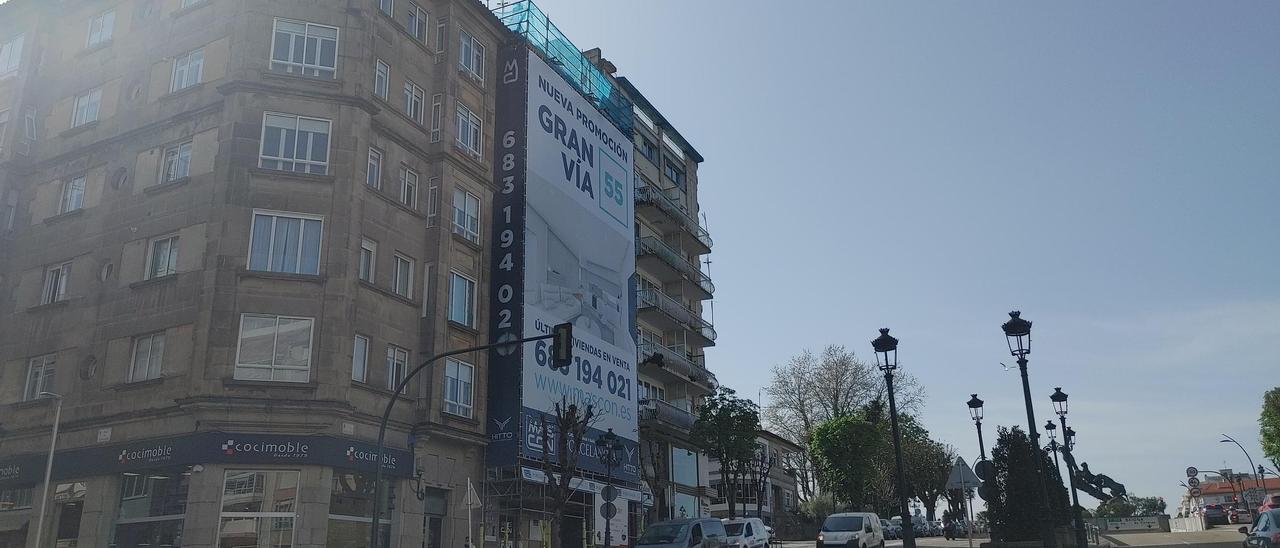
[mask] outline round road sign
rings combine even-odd
[[[1192,477],[1188,479],[1187,483],[1190,488],[1198,488],[1202,485],[1199,479],[1195,477]]]
[[[1186,468],[1186,476],[1189,478],[1197,476],[1199,472],[1197,468],[1193,466]]]
[[[1189,496],[1193,498],[1199,498],[1202,494],[1202,490],[1199,488],[1192,488],[1189,492]]]
[[[984,481],[991,481],[994,476],[994,465],[989,461],[985,460],[981,460],[974,466],[974,471],[977,476]]]
[[[602,488],[601,497],[606,501],[612,501],[617,499],[619,495],[619,491],[615,486],[611,485],[607,485]]]
[[[977,492],[978,496],[984,500],[990,501],[994,498],[994,494],[992,491],[992,487],[990,483],[985,483],[977,488]]]
[[[606,519],[610,519],[614,518],[617,514],[618,510],[616,505],[611,502],[605,502],[601,507],[600,511],[601,517]]]

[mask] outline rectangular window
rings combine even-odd
[[[71,270],[71,261],[48,267],[45,271],[42,290],[41,304],[48,304],[64,300],[66,296],[67,287]]]
[[[242,546],[282,548],[291,548],[294,544],[294,529],[299,486],[299,472],[281,470],[257,471],[229,470],[225,472],[220,519],[218,545],[223,547]]]
[[[303,21],[275,18],[274,25],[271,59],[271,69],[311,76],[331,78],[336,77],[336,61],[338,45],[339,29],[335,27],[314,24]]]
[[[480,234],[479,219],[480,201],[478,197],[461,189],[455,189],[453,204],[454,211],[453,220],[453,232],[458,234],[475,243],[480,243]]]
[[[404,378],[407,373],[408,351],[402,348],[392,345],[388,345],[386,358],[387,376],[387,388],[394,391],[398,385]]]
[[[171,92],[191,87],[201,82],[204,56],[203,47],[180,56],[175,59],[171,86]]]
[[[673,482],[691,487],[698,485],[698,458],[697,453],[691,450],[672,445],[671,450],[671,478]]]
[[[367,164],[366,184],[372,188],[381,189],[381,178],[383,154],[380,150],[370,147],[368,151]]]
[[[259,165],[263,168],[321,175],[327,174],[327,166],[331,121],[323,119],[310,118],[286,114],[264,113],[263,131]]]
[[[322,220],[318,217],[254,211],[248,270],[318,275],[320,260]]]
[[[666,401],[665,389],[663,387],[654,385],[644,380],[638,380],[639,391],[638,394],[642,400],[643,399]]]
[[[359,269],[358,273],[359,279],[370,283],[374,283],[376,264],[376,253],[377,245],[374,241],[367,239],[362,239],[359,257]]]
[[[685,172],[681,167],[677,167],[677,164],[669,158],[664,158],[665,160],[663,167],[664,173],[665,176],[679,187],[684,189],[685,183]]]
[[[96,88],[75,97],[72,123],[72,127],[78,127],[98,120],[101,102],[102,88]]]
[[[26,488],[16,488],[0,489],[0,511],[30,508],[32,507],[32,494],[33,488],[28,487]]]
[[[176,265],[179,246],[179,237],[175,234],[152,239],[148,247],[147,268],[143,279],[151,279],[176,274]]]
[[[444,411],[451,414],[467,417],[472,417],[473,385],[474,366],[454,359],[448,359],[446,363],[445,378]]]
[[[352,472],[335,470],[330,498],[326,546],[344,547],[367,546],[372,522],[372,508],[374,476]],[[394,479],[383,479],[382,491],[384,498],[380,508],[380,542],[386,548],[391,545],[391,523]]]
[[[109,546],[117,547],[170,546],[180,546],[189,488],[190,472],[182,468],[132,471],[121,474],[121,492],[113,538]]]
[[[0,109],[0,151],[3,151],[7,131],[7,127],[10,117],[8,109]]]
[[[384,13],[389,16],[393,16],[394,12],[394,0],[379,0],[379,9]]]
[[[208,0],[182,0],[180,8],[186,8],[201,4],[202,4]]]
[[[469,327],[474,327],[475,319],[475,294],[476,282],[471,279],[456,272],[451,272],[449,298],[449,321]]]
[[[234,378],[244,380],[304,382],[309,381],[313,319],[309,318],[254,314],[241,314],[238,350]]]
[[[367,382],[367,368],[368,352],[370,344],[369,338],[361,335],[356,335],[354,339],[352,365],[352,380],[360,382]]]
[[[20,65],[24,39],[24,35],[18,35],[18,36],[3,43],[0,43],[0,77],[16,71]]]
[[[412,298],[413,264],[413,260],[397,253],[394,256],[393,291],[397,294],[407,298]]]
[[[445,51],[446,37],[446,24],[440,21],[437,25],[436,50],[437,53],[442,53]],[[439,58],[437,58],[438,63]]]
[[[434,94],[432,98],[432,104],[430,136],[432,142],[438,142],[440,139],[440,133],[442,122],[442,94]]]
[[[457,143],[478,158],[482,156],[481,148],[482,134],[482,120],[459,101],[456,108],[457,116]]]
[[[429,180],[427,199],[427,227],[436,227],[439,208],[439,177],[434,177]]]
[[[92,47],[106,42],[112,39],[112,35],[115,15],[114,10],[110,10],[89,19],[88,33],[86,41],[86,47]]]
[[[390,67],[384,62],[377,59],[375,70],[374,95],[384,100],[388,100],[390,76]]]
[[[483,79],[484,75],[485,49],[484,45],[470,33],[464,29],[460,29],[459,33],[460,37],[460,53],[459,60],[461,67],[468,71],[471,75],[477,79]]]
[[[60,196],[58,212],[60,214],[82,209],[86,184],[86,180],[85,176],[78,176],[63,183],[62,190]]]
[[[134,339],[132,360],[127,382],[137,382],[152,379],[159,378],[161,373],[165,341],[165,332],[159,332],[137,337]]]
[[[408,7],[408,18],[407,31],[416,39],[423,43],[427,42],[428,15],[426,11],[416,4],[411,2]]]
[[[401,166],[400,173],[400,202],[409,207],[416,210],[419,178],[417,172],[404,166]]]
[[[405,105],[405,114],[421,125],[422,124],[424,112],[425,93],[423,89],[419,87],[411,81],[406,80],[404,87]]]
[[[659,163],[659,150],[656,144],[646,137],[642,135],[640,137],[642,145],[642,155],[655,164],[655,165]]]
[[[56,362],[56,354],[49,354],[29,359],[27,378],[24,394],[24,401],[30,401],[39,398],[41,393],[52,389]]]
[[[190,176],[190,165],[193,146],[193,140],[169,146],[164,151],[162,168],[159,181],[161,184],[175,181]]]

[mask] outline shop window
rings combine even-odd
[[[223,548],[269,546],[275,548],[292,548],[299,483],[298,471],[258,471],[228,470],[225,475],[219,529],[219,546]]]
[[[181,546],[189,483],[189,471],[181,469],[171,469],[124,473],[121,477],[121,486],[116,525],[114,529],[110,548],[133,548],[171,546]]]
[[[372,475],[339,472],[335,471],[330,498],[327,541],[327,546],[367,546],[370,532],[369,528],[372,521],[372,506],[374,479]],[[386,498],[382,503],[380,509],[380,527],[379,536],[381,547],[386,548],[390,546],[391,530],[391,502],[394,498],[394,483],[390,480],[384,480],[382,492]]]

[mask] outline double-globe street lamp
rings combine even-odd
[[[1009,312],[1010,320],[1001,325],[1007,339],[1007,343],[1012,356],[1016,358],[1020,371],[1028,422],[1029,435],[1036,455],[1033,459],[1038,479],[1039,492],[1042,506],[1042,541],[1047,548],[1056,548],[1057,544],[1052,522],[1052,513],[1049,501],[1045,470],[1041,450],[1032,401],[1027,368],[1028,362],[1026,356],[1031,352],[1031,340],[1030,333],[1033,322],[1020,318],[1020,311]]]
[[[1075,528],[1076,542],[1081,547],[1087,546],[1087,538],[1076,486],[1075,465],[1074,455],[1070,452],[1074,449],[1075,441],[1075,431],[1067,425],[1066,418],[1068,411],[1068,395],[1062,391],[1060,387],[1056,387],[1050,398],[1062,425],[1064,442],[1059,447],[1068,463],[1067,469],[1072,499],[1072,511]],[[1052,425],[1051,421],[1047,424]]]
[[[872,341],[878,368],[884,372],[889,400],[892,430],[894,444],[897,476],[896,481],[899,503],[899,510],[902,517],[903,526],[902,539],[904,548],[915,548],[913,521],[908,508],[908,496],[906,490],[901,442],[893,381],[893,373],[897,366],[897,339],[889,335],[889,328],[881,328],[879,337]]]

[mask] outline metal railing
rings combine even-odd
[[[639,184],[635,190],[636,202],[652,204],[668,215],[678,220],[682,227],[708,248],[712,248],[713,242],[708,231],[694,218],[689,215],[684,207],[665,192],[647,184]]]
[[[695,420],[692,414],[667,402],[656,399],[647,399],[639,401],[640,420],[655,420],[673,426],[682,430],[690,430],[693,426]]]
[[[700,315],[673,298],[655,289],[642,289],[637,291],[637,308],[655,308],[678,323],[683,324],[686,328],[697,332],[709,341],[715,341],[717,335],[710,323],[702,319]]]
[[[660,239],[652,236],[645,236],[638,239],[636,249],[637,255],[653,254],[679,272],[685,277],[696,284],[709,295],[714,293],[715,287],[710,278],[699,269],[697,265],[690,262]]]

